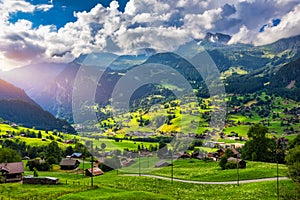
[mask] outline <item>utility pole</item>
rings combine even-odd
[[[94,157],[93,156],[93,141],[91,141],[91,170],[92,174],[91,177],[91,187],[93,187],[94,186],[93,181],[93,168],[94,170],[93,161]]]
[[[174,176],[173,169],[173,148],[171,151],[171,184],[173,184],[173,174]]]
[[[140,156],[140,152],[138,153],[139,159],[139,176],[141,176],[141,163]]]
[[[149,154],[147,157],[148,165],[148,170],[150,167],[149,158]]]
[[[277,160],[277,199],[279,200],[279,172],[278,159]]]
[[[237,156],[236,160],[237,166],[237,184],[239,187],[239,168],[238,155]]]
[[[280,141],[281,140],[277,139],[276,153],[277,167],[277,199],[279,200],[279,157],[278,153],[279,149]]]
[[[84,176],[84,171],[85,171],[84,167],[85,161],[85,156],[83,156],[83,174]]]

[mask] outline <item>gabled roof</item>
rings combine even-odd
[[[155,167],[160,167],[171,166],[172,164],[166,161],[163,160],[158,162],[155,164]]]
[[[75,166],[78,162],[79,164],[79,161],[74,159],[62,159],[60,163],[60,166]]]
[[[104,174],[104,173],[100,168],[96,167],[88,169],[85,170],[89,172],[89,173],[94,175],[95,176]]]
[[[75,157],[77,157],[78,158],[82,156],[82,153],[74,153],[70,156]]]
[[[238,162],[236,161],[240,162],[242,161],[246,162],[244,160],[235,158],[233,157],[231,157],[226,160],[229,162]]]
[[[232,151],[234,155],[236,155],[240,153],[234,148],[227,148],[230,149]],[[225,148],[220,148],[222,149],[218,149],[217,152],[221,152],[225,153],[227,149]]]
[[[0,166],[0,171],[5,171],[9,174],[15,174],[24,173],[24,163],[22,162],[16,162],[12,163],[1,163]]]
[[[231,148],[232,152],[236,155],[240,153],[234,148]]]

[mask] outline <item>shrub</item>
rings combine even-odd
[[[33,171],[34,169],[34,175],[32,176],[37,177],[38,177],[38,171],[34,166]]]
[[[47,162],[38,158],[37,159],[33,159],[28,161],[26,165],[30,170],[30,171],[34,171],[34,167],[35,168],[40,171],[49,171],[51,169],[51,165]]]

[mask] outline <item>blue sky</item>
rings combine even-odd
[[[19,12],[11,14],[9,21],[14,23],[20,19],[25,19],[33,22],[33,27],[35,28],[41,25],[48,25],[55,24],[58,29],[62,27],[69,22],[75,22],[77,18],[72,14],[75,12],[89,11],[93,8],[98,4],[101,3],[104,7],[108,7],[112,0],[53,0],[52,3],[48,0],[25,0],[29,2],[34,5],[43,4],[52,4],[54,8],[52,8],[47,11],[37,11],[33,13]],[[118,0],[120,6],[119,10],[123,12],[125,7],[128,0]]]
[[[7,70],[32,63],[47,62],[53,62],[64,63],[72,61],[80,55],[95,52],[106,52],[120,54],[135,54],[142,49],[154,49],[158,51],[172,51],[191,40],[204,38],[207,32],[219,32],[231,35],[232,37],[228,44],[243,43],[258,45],[268,44],[283,38],[300,35],[300,2],[292,0],[181,0],[67,0],[0,0],[0,70]]]

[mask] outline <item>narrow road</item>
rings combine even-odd
[[[185,180],[174,178],[173,177],[173,181],[180,182],[196,184],[201,184],[218,185],[235,184],[237,184],[237,181],[218,182],[205,182],[201,181]],[[275,181],[277,180],[276,176],[275,178],[265,178],[261,179],[247,180],[240,180],[239,182],[240,184],[251,183],[258,182],[271,181]],[[167,180],[171,180],[171,178],[167,177],[153,175],[147,174],[140,174],[142,175],[140,176],[153,178]],[[123,176],[139,176],[139,174],[126,174]],[[288,178],[286,177],[279,177],[279,180],[288,180]]]

